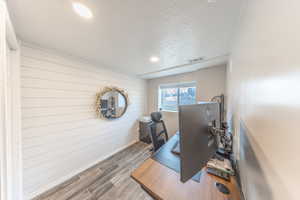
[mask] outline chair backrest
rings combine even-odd
[[[156,123],[161,122],[162,115],[161,112],[152,112],[151,114],[151,118],[153,122],[158,122]]]
[[[154,149],[154,151],[156,151],[164,144],[165,144],[168,139],[168,135],[166,127],[164,121],[160,118],[162,118],[162,114],[159,112],[152,112],[151,115],[152,122],[150,126],[150,135]]]

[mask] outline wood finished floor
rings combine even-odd
[[[101,162],[87,170],[81,173],[60,185],[33,199],[34,200],[153,200],[146,192],[144,192],[141,188],[130,176],[131,172],[150,156],[149,145],[139,142],[135,144],[109,158]]]

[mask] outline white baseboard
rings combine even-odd
[[[64,182],[77,175],[91,167],[104,160],[125,149],[130,146],[139,141],[137,140],[135,140],[130,143],[116,150],[110,154],[107,155],[89,164],[84,167],[80,168],[57,180],[38,190],[28,195],[26,195],[24,199],[27,200],[33,199],[35,197],[47,191]]]

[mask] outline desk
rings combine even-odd
[[[206,169],[204,167],[200,183],[190,180],[183,184],[180,180],[180,174],[166,167],[153,159],[149,158],[138,168],[131,173],[131,177],[141,185],[143,189],[147,191],[152,197],[158,200],[241,200],[239,188],[236,179],[232,177],[230,183],[222,179],[206,173]],[[222,183],[229,188],[231,193],[229,195],[225,195],[219,192],[215,186],[216,181]]]

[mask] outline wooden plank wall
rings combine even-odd
[[[24,187],[26,199],[29,199],[64,181],[94,164],[131,144],[137,140],[138,118],[146,113],[146,81],[134,77],[100,68],[72,58],[29,46],[24,44],[21,53],[21,75],[23,154],[24,176]],[[123,88],[129,93],[130,105],[125,115],[120,119],[112,121],[97,119],[94,111],[95,95],[104,86],[115,86]]]

